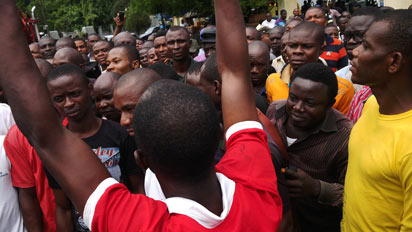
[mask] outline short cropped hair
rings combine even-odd
[[[68,75],[75,76],[81,78],[84,82],[85,84],[89,84],[89,81],[84,72],[79,66],[72,64],[63,64],[50,71],[47,77],[47,82],[57,79],[60,77]]]
[[[156,31],[155,38],[159,37],[166,36],[167,31],[163,30],[161,30],[157,32]]]
[[[154,64],[147,67],[148,68],[156,72],[162,79],[179,80],[180,78],[178,74],[176,73],[170,65],[167,65],[161,62],[158,62]]]
[[[401,52],[403,56],[410,57],[412,53],[412,10],[395,10],[385,14],[382,19],[378,20],[389,23],[389,25],[386,36],[382,41],[384,41],[385,45],[393,51]]]
[[[217,81],[221,82],[221,77],[219,73],[218,68],[216,54],[212,54],[212,55],[208,57],[208,58],[205,62],[204,67],[201,73],[200,78],[212,83],[217,80]]]
[[[363,7],[358,9],[353,13],[352,17],[357,16],[372,16],[376,19],[381,19],[383,17],[384,13],[380,8],[374,7]]]
[[[140,56],[138,51],[135,46],[125,45],[119,45],[114,47],[117,48],[124,49],[127,53],[128,57],[130,61],[139,60]]]
[[[204,63],[205,62],[195,62],[191,64],[187,72],[187,74],[196,74],[201,72],[202,67]]]
[[[304,21],[300,23],[290,31],[291,33],[294,32],[301,30],[309,31],[313,31],[314,32],[316,36],[316,40],[319,44],[323,45],[323,44],[325,40],[324,27],[321,26],[315,23],[307,21]]]
[[[188,30],[184,27],[178,26],[173,26],[169,28],[168,32],[180,31],[184,31],[187,35],[188,39],[190,39],[190,34]]]
[[[218,115],[214,105],[206,94],[196,88],[176,81],[168,80],[160,80],[151,85],[142,96],[135,110],[134,119],[134,128],[137,132],[135,138],[138,146],[148,158],[150,169],[154,167],[163,174],[180,181],[187,182],[197,181],[206,177],[209,172],[213,169],[214,155],[218,145],[220,130]]]
[[[297,78],[307,79],[312,81],[321,83],[327,86],[328,90],[327,89],[327,94],[331,105],[335,104],[335,99],[338,92],[338,84],[336,76],[332,70],[328,67],[320,63],[309,63],[302,66],[297,70],[293,74],[291,84]]]

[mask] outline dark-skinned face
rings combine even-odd
[[[250,51],[249,49],[249,60],[251,68],[250,71],[251,75],[252,83],[254,87],[261,86],[265,84],[268,73],[270,59],[269,61],[269,51],[265,52],[260,49],[255,50],[257,51]]]
[[[49,38],[44,38],[46,39],[41,39],[39,42],[40,51],[45,59],[52,59],[54,55],[56,52],[55,42],[53,39]]]
[[[322,26],[325,26],[327,22],[327,19],[325,15],[322,11],[322,10],[315,8],[311,8],[313,9],[308,10],[305,15],[305,20],[308,21],[316,23]]]
[[[352,81],[357,84],[372,86],[376,86],[383,85],[385,82],[390,81],[386,76],[392,58],[388,55],[392,52],[385,44],[384,40],[388,32],[389,23],[385,22],[376,22],[378,23],[373,23],[367,31],[360,46],[356,47],[353,51],[352,68],[351,66],[352,76]]]
[[[93,111],[91,96],[92,86],[80,77],[71,75],[65,75],[53,80],[48,81],[47,85],[49,90],[51,99],[54,106],[60,114],[62,116],[66,117],[70,120],[79,121],[83,119],[92,109]]]
[[[107,57],[108,66],[107,69],[108,72],[114,72],[120,74],[118,75],[122,75],[135,69],[139,65],[138,61],[133,61],[129,58],[126,50],[121,48],[121,47],[111,49]]]
[[[353,16],[349,21],[347,26],[345,30],[345,34],[344,43],[350,60],[351,59],[353,58],[353,50],[361,44],[363,40],[364,35],[367,30],[372,23],[374,19],[372,16]]]
[[[165,36],[161,36],[154,39],[154,46],[156,54],[162,62],[169,58],[169,52]]]
[[[275,30],[271,32],[270,31],[269,39],[270,37],[272,51],[275,55],[279,56],[281,52],[281,39],[283,35],[282,31],[280,30]]]
[[[289,92],[289,95],[286,106],[286,110],[289,117],[288,118],[293,126],[297,127],[301,129],[310,129],[315,127],[319,125],[324,119],[327,111],[331,106],[331,102],[327,94],[328,88],[325,84],[297,77],[292,82]]]
[[[191,56],[189,52],[191,44],[189,37],[189,36],[185,31],[181,30],[176,30],[178,31],[169,31],[166,36],[167,44],[168,48],[172,55],[173,60],[177,60],[178,61],[186,59]]]
[[[93,54],[96,61],[101,65],[107,65],[107,57],[111,47],[109,43],[100,41],[101,42],[97,42],[93,47]]]
[[[120,113],[119,111],[115,109],[114,105],[113,96],[114,87],[116,83],[116,81],[112,78],[105,78],[104,81],[97,81],[94,86],[93,93],[94,93],[96,109],[98,112],[109,120],[118,121],[120,120]]]
[[[302,30],[294,31],[292,30],[289,34],[289,38],[287,42],[286,52],[288,59],[294,70],[297,70],[301,66],[305,64],[310,63],[317,62],[318,58],[321,53],[321,46],[316,39],[316,35],[313,31]]]
[[[86,42],[85,42],[81,40],[77,40],[75,41],[76,49],[80,52],[78,53],[84,54],[88,54],[88,48]]]

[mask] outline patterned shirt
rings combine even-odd
[[[323,52],[320,57],[326,60],[327,63],[330,68],[335,72],[340,69],[348,65],[348,58],[346,50],[340,40],[329,36],[326,36],[326,45]]]
[[[362,113],[363,108],[365,103],[369,98],[372,94],[370,87],[366,86],[364,86],[360,91],[356,93],[351,103],[351,105],[348,113],[347,114],[348,119],[352,120],[355,124],[357,121],[360,117]]]
[[[288,117],[286,110],[286,101],[278,101],[271,104],[267,112],[268,118],[278,127],[288,152],[289,158],[289,164],[301,169],[313,178],[319,180],[321,185],[320,193],[317,199],[307,198],[295,198],[290,200],[292,211],[302,231],[339,231],[340,223],[342,216],[342,208],[343,186],[346,170],[348,154],[348,143],[350,131],[352,127],[352,123],[336,110],[332,109],[327,111],[324,121],[314,130],[303,137],[297,139],[288,147],[286,131],[286,124]]]

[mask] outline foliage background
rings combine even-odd
[[[213,10],[212,0],[16,0],[19,8],[30,15],[30,10],[32,6],[36,6],[36,18],[40,20],[40,26],[47,24],[49,30],[68,31],[80,30],[84,26],[94,26],[96,30],[98,26],[102,26],[104,30],[108,30],[110,24],[113,24],[113,18],[118,11],[128,8],[126,15],[127,19],[126,30],[140,32],[150,26],[150,20],[149,15],[160,13],[169,17],[174,16],[181,16],[188,12],[193,12],[203,16],[213,16]],[[245,15],[250,14],[252,8],[265,6],[269,0],[240,0]]]

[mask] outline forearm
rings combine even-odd
[[[19,128],[35,148],[43,163],[71,198],[81,212],[85,203],[98,184],[110,175],[86,144],[62,127],[58,116],[51,103],[45,81],[41,75],[28,49],[28,45],[22,30],[14,0],[0,0],[0,48],[1,52],[0,57],[0,84],[4,89],[5,94],[12,109],[13,115]]]
[[[28,232],[42,232],[43,230],[43,221],[41,208],[38,200],[35,193],[35,188],[18,188],[19,198],[19,202],[21,211],[23,218],[24,224]]]
[[[116,25],[113,35],[113,38],[119,34],[121,31],[122,33],[123,26],[121,25]]]
[[[73,219],[71,209],[63,208],[62,208],[58,206],[56,208],[56,230],[60,232],[73,232],[74,228],[73,227]]]
[[[222,96],[221,96],[224,125],[225,129],[238,122],[245,121],[257,121],[257,117],[255,101],[252,87],[250,79],[250,65],[248,59],[248,53],[243,15],[238,0],[215,0],[215,9],[217,28],[217,58],[218,66],[222,79]]]

